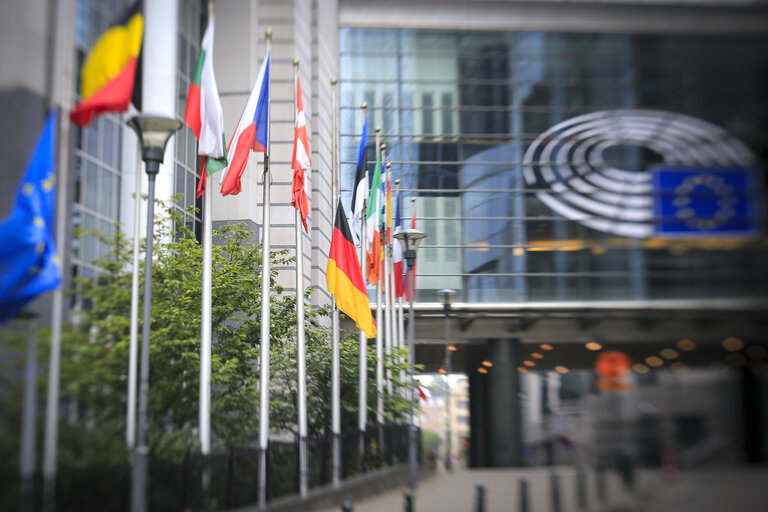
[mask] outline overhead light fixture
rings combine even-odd
[[[483,366],[488,367],[492,367],[493,365],[493,363],[489,360],[484,360],[482,363]]]
[[[521,366],[517,368],[518,372],[523,373],[528,373],[529,370],[526,368]]]
[[[679,357],[679,352],[674,349],[670,348],[665,348],[660,351],[660,354],[663,358],[668,359],[675,359]]]
[[[593,351],[597,351],[602,349],[603,348],[601,344],[593,341],[586,343],[585,346],[588,350]]]
[[[452,344],[451,344],[447,347],[449,351],[456,351],[458,350],[456,345]]]
[[[672,370],[678,373],[683,373],[688,371],[689,369],[688,365],[682,362],[678,361],[671,364],[670,367]]]
[[[488,371],[484,366],[483,368],[482,366],[478,368],[477,371],[482,374],[487,374],[488,372]]]
[[[660,358],[656,356],[650,356],[645,359],[645,361],[648,366],[655,367],[659,367],[663,365],[664,361]]]
[[[555,371],[562,374],[568,373],[569,371],[567,367],[560,365],[559,365],[555,367]]]
[[[637,363],[632,366],[633,371],[640,374],[648,373],[649,372],[649,368],[645,364],[639,363]]]
[[[545,344],[541,344],[540,347],[543,350],[548,351],[553,350],[554,347],[550,344],[544,343]]]
[[[533,352],[530,356],[536,359],[541,359],[544,357],[543,354],[537,352]]]
[[[535,366],[535,362],[534,362],[530,360],[526,360],[522,363],[526,366],[531,367]]]
[[[438,369],[438,373],[442,374],[446,374],[447,373],[445,369],[445,368],[440,367],[442,368],[440,368]]]
[[[686,351],[690,351],[695,349],[696,347],[696,343],[689,339],[682,339],[677,342],[677,347],[681,350]]]
[[[741,350],[744,346],[744,342],[739,339],[734,337],[730,337],[722,341],[723,348],[728,351],[733,352]]]

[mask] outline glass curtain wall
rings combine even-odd
[[[362,117],[361,102],[369,103],[369,171],[373,169],[374,126],[380,126],[395,178],[401,178],[404,220],[410,222],[411,198],[415,198],[417,226],[428,234],[419,255],[417,300],[433,303],[435,290],[448,287],[460,290],[459,300],[478,302],[679,299],[765,296],[768,289],[765,239],[706,236],[685,239],[653,236],[629,237],[590,227],[556,213],[536,195],[550,185],[526,182],[524,172],[526,151],[537,137],[558,123],[592,112],[622,109],[649,109],[691,115],[721,128],[744,143],[756,157],[758,176],[767,151],[768,99],[764,93],[768,78],[768,40],[759,38],[701,37],[531,32],[450,32],[397,29],[343,28],[341,32],[341,97],[342,201],[349,207]],[[660,164],[660,156],[638,144],[604,147],[601,157],[610,164],[642,175]],[[760,183],[758,197],[762,206],[765,189]]]

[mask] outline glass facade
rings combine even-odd
[[[765,297],[768,287],[765,240],[762,235],[748,237],[701,233],[685,238],[650,234],[634,237],[595,227],[551,208],[541,196],[544,191],[559,200],[569,195],[548,182],[526,179],[527,151],[541,134],[562,122],[590,113],[633,109],[690,116],[721,129],[745,144],[748,164],[759,176],[768,146],[768,97],[763,93],[768,79],[768,38],[756,38],[532,32],[449,32],[402,29],[342,28],[341,33],[341,98],[342,198],[349,204],[362,117],[360,103],[368,102],[369,128],[379,125],[395,178],[401,178],[404,220],[411,217],[411,198],[415,198],[417,226],[429,235],[419,251],[417,300],[434,302],[436,289],[451,287],[461,292],[457,300],[480,302],[726,298]],[[600,165],[646,176],[663,160],[653,144],[628,140],[627,144],[604,144],[600,149]],[[756,217],[763,218],[764,186],[758,177],[753,200]],[[632,216],[631,204],[653,202],[655,191],[645,190],[646,197],[628,197],[621,213]],[[661,124],[653,136],[662,147],[669,135]],[[369,155],[373,155],[373,129],[369,130]],[[566,152],[569,164],[579,156]],[[568,187],[579,185],[563,178]]]

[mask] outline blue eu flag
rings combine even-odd
[[[61,278],[60,261],[55,248],[54,240],[55,174],[54,157],[55,131],[57,116],[53,111],[49,116],[27,168],[25,175],[18,187],[15,207],[9,217],[0,223],[0,323],[13,317],[29,302],[38,295],[59,286]]]
[[[653,171],[655,206],[655,231],[658,236],[750,236],[758,233],[757,220],[758,202],[753,174],[750,169],[738,168],[660,168]]]

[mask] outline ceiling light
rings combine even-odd
[[[541,359],[544,357],[541,353],[535,352],[531,354],[531,358],[532,357],[536,359]]]
[[[480,367],[476,370],[480,373],[483,374],[487,374],[488,372],[488,370],[487,369],[483,367]]]
[[[637,373],[643,374],[648,372],[649,370],[648,366],[644,364],[640,363],[637,363],[632,366],[633,370]]]
[[[645,361],[649,366],[654,367],[658,367],[663,365],[664,363],[662,359],[656,356],[650,356],[645,359]]]
[[[722,342],[723,347],[728,351],[734,352],[740,350],[744,347],[744,343],[740,339],[733,337],[729,337]]]
[[[517,368],[518,372],[523,373],[528,373],[529,370],[526,368],[521,366]]]
[[[452,344],[448,346],[448,350],[451,351],[457,351],[457,346],[453,344]]]
[[[541,344],[540,347],[543,350],[548,351],[553,350],[554,347],[550,344],[544,343],[546,344]]]
[[[446,374],[447,373],[445,369],[446,368],[440,368],[438,371],[438,373],[442,374]]]
[[[493,363],[489,360],[484,360],[482,363],[483,366],[488,367],[492,367],[493,365]]]
[[[689,339],[682,339],[677,342],[677,347],[681,350],[686,351],[690,351],[695,349],[696,348],[696,344],[692,341]]]
[[[688,365],[682,362],[677,361],[671,364],[670,367],[673,371],[680,373],[687,372],[689,369]]]
[[[602,345],[599,343],[592,341],[585,344],[585,347],[589,350],[593,351],[597,351],[602,349]]]
[[[526,360],[522,363],[526,366],[531,367],[535,366],[535,362],[528,360]]]
[[[660,354],[663,358],[668,359],[675,359],[679,357],[679,352],[674,349],[670,348],[665,348],[660,351]]]
[[[559,365],[555,367],[555,371],[562,374],[568,373],[570,371],[565,366]]]

